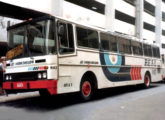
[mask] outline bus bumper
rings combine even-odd
[[[30,90],[36,90],[47,89],[50,94],[53,95],[57,94],[57,80],[42,80],[38,81],[23,81],[19,82],[21,81],[15,82],[4,82],[3,85],[3,89],[6,90],[27,90],[25,91]]]

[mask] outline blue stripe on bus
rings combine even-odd
[[[119,67],[119,70],[115,68],[113,69],[109,69],[106,65],[110,64],[110,62],[108,62],[109,58],[108,54],[104,53],[100,53],[100,58],[101,64],[102,66],[103,64],[102,69],[107,79],[112,82],[118,82],[125,81],[129,81],[131,80],[131,76],[130,73],[131,67],[124,67]],[[119,61],[118,62],[123,66],[125,65],[125,56],[121,56],[120,53],[118,56],[120,56],[119,59]],[[120,62],[121,60],[121,64]],[[117,71],[119,72],[116,72]]]
[[[111,66],[121,66],[122,60],[122,59],[121,55],[118,55],[117,58],[117,63],[116,64],[112,64],[111,60],[109,58],[110,55],[105,53],[104,56],[106,65]],[[120,67],[115,67],[117,68],[113,67],[108,67],[108,70],[112,73],[118,73],[120,69]]]

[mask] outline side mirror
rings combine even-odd
[[[58,28],[58,34],[60,37],[64,35],[64,26],[62,25],[61,24]]]

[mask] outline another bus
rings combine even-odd
[[[50,16],[46,16],[36,19],[31,19],[25,22],[12,26],[8,28],[8,38],[9,50],[6,56],[7,56],[6,67],[4,75],[3,88],[8,93],[12,92],[33,91],[39,91],[41,95],[51,94],[52,95],[79,92],[83,100],[89,100],[97,89],[109,88],[113,87],[142,84],[146,87],[149,87],[151,82],[154,82],[162,80],[161,76],[162,76],[161,60],[158,46],[145,43],[131,37],[106,31],[102,29],[80,24],[65,20],[61,18]]]

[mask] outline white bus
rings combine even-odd
[[[144,43],[121,34],[113,33],[94,27],[83,25],[56,17],[50,16],[43,17],[31,20],[9,27],[8,32],[9,51],[7,55],[6,67],[4,75],[3,89],[8,93],[12,92],[31,91],[35,90],[40,92],[41,95],[49,94],[54,95],[75,92],[80,92],[81,97],[85,100],[89,100],[96,89],[100,89],[121,86],[142,84],[146,87],[149,87],[151,82],[154,82],[162,80],[162,74],[161,61],[159,47]]]

